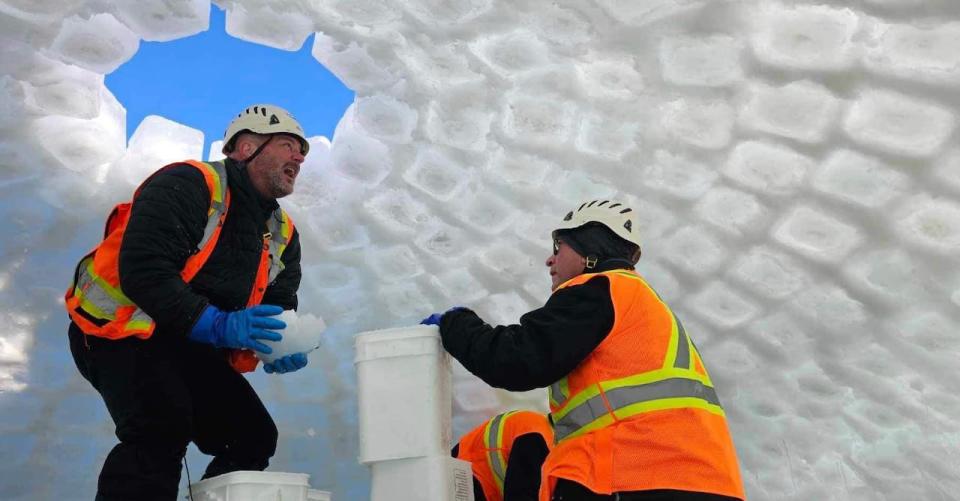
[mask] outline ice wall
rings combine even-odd
[[[315,31],[313,56],[358,94],[331,141],[315,137],[309,165],[288,202],[306,245],[302,309],[322,316],[330,327],[308,370],[286,377],[251,377],[282,429],[276,469],[311,473],[315,487],[332,490],[339,499],[364,499],[367,475],[357,464],[352,333],[407,324],[457,303],[473,307],[492,322],[510,322],[548,297],[545,267],[551,224],[583,199],[615,197],[634,205],[646,243],[639,269],[676,310],[703,353],[729,416],[750,499],[953,499],[960,490],[960,364],[960,152],[956,133],[960,99],[960,4],[950,0],[646,0],[333,0],[223,1],[229,34],[283,50],[297,49]],[[156,165],[198,152],[204,140],[188,127],[157,117],[143,122],[127,146],[123,108],[104,87],[102,76],[134,55],[140,40],[167,40],[206,30],[209,4],[204,1],[0,0],[0,214],[7,224],[0,248],[0,489],[3,499],[71,498],[94,490],[95,472],[113,441],[112,428],[99,399],[76,373],[66,348],[61,295],[77,258],[95,243],[105,211]],[[454,376],[455,433],[502,409],[545,406],[542,392],[515,395],[489,390],[461,369]],[[195,477],[206,462],[193,451],[189,457]]]

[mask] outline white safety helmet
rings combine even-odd
[[[309,145],[301,126],[288,111],[276,106],[268,104],[258,104],[247,108],[231,121],[225,132],[222,151],[225,155],[233,152],[236,135],[246,131],[263,135],[286,134],[294,136],[301,142],[301,154],[306,155],[309,150]]]
[[[573,230],[589,223],[598,223],[604,225],[622,239],[641,248],[641,242],[637,230],[634,226],[632,209],[616,202],[595,200],[584,203],[576,209],[567,213],[555,231]]]

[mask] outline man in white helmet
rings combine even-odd
[[[723,411],[702,359],[679,319],[633,268],[640,256],[640,243],[632,209],[605,199],[585,203],[566,214],[553,234],[553,252],[545,262],[550,271],[553,293],[545,305],[521,316],[517,325],[490,326],[469,309],[459,307],[426,318],[422,323],[438,325],[445,349],[470,371],[492,386],[520,392],[549,386],[550,417],[556,442],[543,467],[539,501],[650,500],[728,501],[745,499],[738,463]]]
[[[182,459],[191,440],[203,452],[213,456],[203,478],[238,470],[264,470],[275,452],[278,431],[268,412],[242,373],[254,370],[259,362],[254,353],[272,351],[262,340],[280,341],[285,324],[274,316],[297,307],[297,292],[301,278],[299,234],[276,200],[292,193],[299,170],[310,147],[301,127],[287,111],[272,105],[256,105],[243,110],[230,124],[224,136],[225,161],[207,163],[191,160],[167,165],[146,179],[128,203],[118,205],[108,219],[104,240],[80,261],[66,296],[71,351],[80,372],[101,395],[115,424],[119,442],[107,456],[98,481],[97,500],[174,500],[177,496]],[[289,355],[264,366],[267,373],[287,373],[306,366],[306,354]]]

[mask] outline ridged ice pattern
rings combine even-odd
[[[307,370],[282,378],[250,377],[279,424],[281,440],[273,468],[311,473],[314,486],[333,491],[336,499],[365,499],[367,475],[357,464],[353,333],[408,324],[458,303],[473,307],[491,322],[514,322],[549,296],[545,266],[551,227],[573,205],[596,197],[624,199],[635,208],[645,250],[638,269],[673,307],[705,357],[730,421],[750,500],[955,499],[960,486],[960,166],[957,125],[960,101],[960,4],[952,0],[524,0],[216,0],[226,11],[229,34],[282,50],[298,50],[313,32],[312,55],[358,95],[330,140],[317,137],[294,194],[285,202],[304,237],[303,310],[323,317],[330,329]],[[115,438],[103,404],[75,371],[66,346],[61,296],[75,260],[95,242],[106,210],[160,163],[198,154],[205,141],[195,129],[155,116],[144,121],[126,146],[124,108],[103,85],[103,76],[133,56],[141,40],[171,40],[207,29],[209,4],[205,0],[103,1],[0,0],[0,214],[8,226],[0,245],[0,401],[0,499],[67,499],[93,496],[96,471]],[[508,407],[546,408],[544,393],[492,391],[459,367],[454,375],[455,434]],[[189,458],[195,479],[205,461],[192,449]]]

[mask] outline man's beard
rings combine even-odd
[[[290,195],[293,191],[293,181],[288,186],[286,176],[282,170],[273,172],[269,179],[269,184],[268,184],[271,196],[278,199]]]

